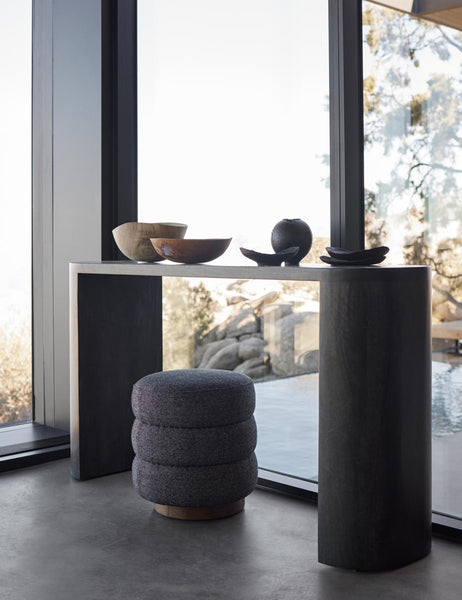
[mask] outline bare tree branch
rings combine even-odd
[[[451,45],[461,52],[462,52],[462,45],[458,43],[441,28],[441,26],[437,26],[437,29],[445,40]]]
[[[453,275],[449,275],[444,273],[439,270],[439,266],[435,261],[434,259],[430,257],[430,261],[435,272],[439,275],[447,279],[457,279],[462,277],[462,272],[461,274]]]
[[[409,171],[410,174],[414,169],[415,169],[423,166],[432,169],[437,169],[442,170],[453,173],[461,174],[462,170],[461,169],[457,169],[453,167],[444,165],[440,163],[431,163],[419,162],[411,167]]]
[[[462,303],[456,300],[450,293],[443,289],[433,284],[433,289],[439,293],[444,297],[445,297],[447,301],[453,304],[458,308],[462,308]]]

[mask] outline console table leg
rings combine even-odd
[[[71,274],[71,475],[77,479],[86,479],[130,469],[133,457],[131,442],[131,429],[133,421],[130,398],[132,386],[139,378],[162,369],[162,278],[158,277],[81,274]]]
[[[321,283],[320,353],[319,495],[318,500],[319,530],[319,561],[332,566],[366,571],[385,570],[400,567],[424,556],[430,551],[431,539],[431,394],[430,283],[428,271],[408,271],[403,276],[382,281],[369,281],[345,270],[345,279],[339,272],[338,281]]]

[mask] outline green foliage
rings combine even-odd
[[[196,345],[200,343],[213,324],[214,318],[215,304],[211,294],[202,281],[195,285],[183,278],[164,278],[163,287],[163,349],[164,369],[189,368],[194,367],[194,350]]]
[[[216,305],[213,300],[211,292],[206,287],[202,281],[198,285],[189,287],[189,301],[192,307],[192,316],[195,341],[196,345],[200,344],[203,340],[205,336],[210,330],[214,320],[213,312],[216,307]]]
[[[26,421],[32,419],[32,366],[31,333],[30,319],[12,311],[11,316],[7,323],[0,327],[0,423],[8,423],[18,421]]]

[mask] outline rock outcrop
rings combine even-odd
[[[252,299],[234,294],[231,301],[227,303],[226,310],[227,317],[207,334],[202,344],[197,347],[195,355],[195,366],[200,368],[236,370],[257,380],[277,376],[288,376],[318,371],[319,339],[319,304],[312,300],[296,298],[292,300],[282,299],[278,291],[271,291]]]

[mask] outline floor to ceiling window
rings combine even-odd
[[[396,264],[427,264],[432,266],[433,372],[433,507],[435,511],[462,518],[462,486],[459,469],[462,452],[462,356],[460,352],[458,327],[462,326],[462,146],[462,32],[419,19],[363,1],[364,45],[365,164],[366,245],[387,244],[390,248],[390,260]]]
[[[241,260],[239,245],[270,252],[270,231],[281,218],[302,218],[310,224],[315,238],[329,238],[329,215],[328,160],[329,148],[327,7],[324,1],[307,3],[303,0],[284,2],[213,0],[139,0],[138,5],[138,208],[140,221],[180,221],[188,224],[187,237],[233,236],[233,243],[226,255],[227,262]]]
[[[31,84],[32,0],[15,0],[15,2],[0,2],[0,70],[1,80],[0,107],[0,338],[0,425],[32,419],[32,345],[31,322]]]
[[[245,0],[138,0],[138,221],[176,221],[188,224],[187,237],[233,237],[231,246],[219,261],[223,264],[252,264],[238,251],[240,246],[272,253],[270,238],[272,227],[283,218],[301,218],[311,226],[315,242],[305,261],[316,263],[330,237],[329,164],[329,122],[328,7],[326,2]],[[259,459],[260,467],[309,479],[317,477],[317,421],[318,285],[274,282],[190,282],[165,279],[164,286],[165,368],[204,366],[235,369],[251,375],[257,383],[257,417],[259,421]]]

